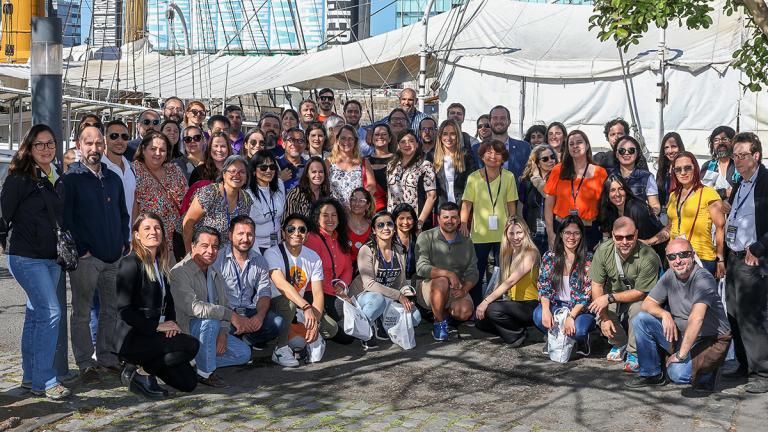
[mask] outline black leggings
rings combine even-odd
[[[533,325],[533,312],[538,304],[536,300],[529,301],[496,301],[489,304],[486,310],[484,319],[479,322],[479,328],[484,331],[497,334],[507,343],[513,343],[526,335],[526,327]]]
[[[141,366],[148,373],[156,376],[163,380],[166,384],[180,391],[187,392],[193,391],[197,384],[197,374],[190,362],[197,354],[199,347],[199,341],[190,335],[180,334],[168,339],[164,333],[157,332],[150,336],[132,333],[127,336],[120,351],[120,357],[129,363]]]

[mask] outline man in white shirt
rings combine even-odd
[[[102,162],[121,179],[124,189],[125,203],[129,218],[129,233],[133,231],[131,229],[132,222],[132,212],[136,187],[136,179],[135,172],[131,164],[124,156],[130,136],[128,126],[120,120],[112,120],[106,124],[105,131],[106,152],[105,153],[106,158],[102,158]]]

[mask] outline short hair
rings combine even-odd
[[[110,127],[115,126],[120,126],[125,128],[128,129],[128,127],[124,121],[117,119],[115,119],[108,122],[104,125],[104,132],[106,132]]]
[[[454,102],[448,106],[446,112],[448,112],[452,109],[457,108],[461,109],[463,115],[467,114],[466,113],[466,110],[463,104],[456,102]]]
[[[529,127],[525,134],[524,141],[530,143],[534,133],[540,133],[544,137],[545,143],[547,139],[547,126],[540,124],[536,124]]]
[[[285,136],[287,137],[294,133],[299,133],[301,134],[303,139],[306,140],[306,136],[308,132],[308,130],[306,134],[305,131],[298,127],[292,127],[285,132]],[[312,123],[313,126],[316,123]]]
[[[402,97],[405,92],[409,92],[413,93],[414,98],[418,98],[418,94],[415,89],[411,88],[405,88],[403,89],[402,89],[398,96],[398,99]]]
[[[317,92],[318,96],[323,94],[326,93],[330,93],[335,96],[335,95],[332,89],[328,88],[322,88],[318,93]]]
[[[425,117],[421,119],[418,126],[419,132],[421,132],[422,127],[422,123],[426,121],[432,121],[437,127],[437,123],[435,119],[430,116],[425,116]]]
[[[208,128],[210,129],[212,128],[214,123],[218,121],[219,122],[223,122],[229,127],[231,126],[231,122],[229,120],[226,116],[220,114],[216,114],[209,117],[207,124]]]
[[[630,127],[628,123],[622,118],[618,117],[611,120],[606,123],[604,127],[604,135],[607,140],[608,138],[609,132],[611,128],[620,123],[624,129],[624,135],[628,135],[630,132]]]
[[[242,113],[243,111],[242,107],[241,107],[237,105],[230,105],[225,108],[225,115],[227,115],[233,112],[234,112],[238,111]]]
[[[497,153],[501,154],[504,162],[508,160],[509,156],[509,152],[506,145],[498,139],[487,139],[480,143],[478,150],[478,155],[481,160],[483,156],[488,150],[493,149]]]
[[[140,120],[144,118],[147,114],[151,114],[150,113],[155,115],[159,118],[161,117],[160,113],[153,109],[148,109],[143,111],[142,111],[137,118]]]
[[[306,216],[300,213],[292,213],[285,217],[281,226],[281,230],[285,230],[289,223],[295,220],[299,220],[303,222],[308,229],[310,225],[309,220]]]
[[[613,223],[612,227],[612,231],[615,231],[619,229],[631,227],[637,230],[637,227],[634,221],[630,218],[626,216],[622,216],[617,218]]]
[[[759,138],[756,134],[749,132],[743,132],[734,136],[733,141],[733,145],[741,143],[750,143],[750,152],[754,154],[754,153],[758,153],[760,155],[760,159],[762,159],[762,147],[761,142]]]
[[[169,101],[175,100],[181,103],[182,109],[183,110],[185,105],[182,99],[176,96],[169,96],[171,97],[167,97],[163,102],[163,107],[165,107]]]
[[[278,125],[281,126],[282,124],[281,116],[278,116],[277,114],[270,112],[264,112],[266,113],[262,113],[260,117],[257,125],[258,129],[261,129],[263,121],[267,118],[272,118],[277,120],[278,121]]]
[[[217,240],[220,245],[221,243],[221,236],[218,230],[210,226],[206,225],[202,225],[202,226],[195,228],[192,235],[192,239],[191,243],[196,244],[199,240],[199,239],[202,234],[206,234],[214,236]]]
[[[104,131],[100,124],[98,127],[97,125],[84,125],[79,129],[77,130],[76,137],[76,141],[79,141],[81,136],[86,129],[90,128],[94,128],[98,130],[103,136],[104,132]]]
[[[495,105],[489,112],[489,117],[490,117],[493,111],[499,109],[501,109],[505,111],[507,119],[511,121],[511,117],[510,112],[508,108],[502,105]]]
[[[299,111],[301,111],[302,106],[307,103],[309,103],[315,106],[316,109],[317,107],[317,105],[315,101],[311,99],[305,99],[301,101],[299,105]]]
[[[444,211],[458,211],[460,210],[459,206],[455,203],[450,201],[446,201],[441,204],[438,208],[438,214],[442,213]]]
[[[347,100],[343,106],[343,111],[346,111],[347,107],[351,104],[356,104],[362,113],[363,107],[362,109],[362,104],[358,101],[354,99],[349,99],[351,100]]]
[[[245,215],[241,214],[242,215],[238,215],[231,219],[228,228],[229,233],[233,233],[236,225],[240,224],[244,224],[250,226],[255,232],[255,223],[249,215]]]

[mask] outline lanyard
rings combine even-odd
[[[322,241],[330,257],[332,268],[332,281],[336,280],[337,279],[337,275],[336,271],[335,262],[333,255],[322,233],[318,233],[318,235]]]
[[[574,179],[571,180],[571,189],[573,201],[573,208],[578,208],[576,204],[576,200],[588,171],[589,166],[589,162],[585,168],[578,186],[574,191]]]
[[[681,223],[682,219],[681,214],[682,208],[687,200],[694,192],[694,188],[692,188],[683,200],[681,204],[680,199],[681,198],[678,194],[677,198],[676,209],[677,216],[678,230],[678,235],[681,231]],[[697,212],[698,214],[698,210],[697,208]]]
[[[243,288],[240,276],[240,267],[233,255],[232,259],[234,264],[236,277],[239,291],[238,293],[238,297],[241,303],[243,303],[242,294],[243,296]],[[244,274],[246,272],[249,266],[250,262],[247,258],[246,260],[245,267],[243,270]]]
[[[224,198],[223,203],[225,208],[227,219],[227,227],[231,222],[231,217],[232,215],[229,210],[229,206],[226,192],[226,188],[222,185]],[[238,191],[235,208],[233,212],[234,215],[237,216],[239,212],[240,189]]]
[[[278,232],[275,218],[276,214],[276,207],[274,203],[273,194],[271,193],[269,194],[270,198],[271,206],[268,207],[270,211],[270,216],[272,220],[274,232]],[[260,195],[264,200],[266,204],[266,198],[261,190],[260,186],[258,189]]]
[[[499,182],[497,190],[497,195],[495,201],[491,193],[490,183],[488,175],[487,168],[485,168],[485,176],[488,193],[491,201],[493,213],[495,216],[496,204],[500,195],[502,180],[503,171],[500,170],[498,178]]]
[[[751,195],[755,185],[756,181],[751,183],[751,185],[749,189],[744,198],[739,201],[739,197],[741,196],[741,192],[743,188],[740,186],[736,196],[736,200],[738,204],[734,211],[733,220],[737,220],[738,213],[741,208],[746,201]],[[743,187],[743,182],[742,185]]]

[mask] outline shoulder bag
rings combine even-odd
[[[53,211],[53,205],[46,193],[42,181],[37,184],[43,198],[50,222],[56,231],[57,243],[57,255],[56,262],[65,271],[72,271],[78,268],[78,253],[75,241],[69,231],[65,230],[58,224]]]

